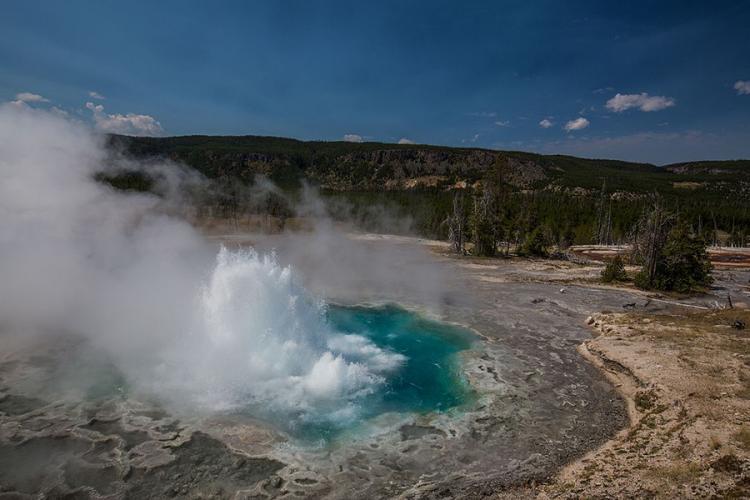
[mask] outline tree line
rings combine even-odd
[[[683,292],[705,289],[711,282],[711,267],[706,246],[715,235],[700,224],[700,220],[692,221],[682,213],[667,208],[664,199],[657,194],[652,195],[626,234],[614,230],[613,202],[607,198],[603,186],[601,198],[593,205],[593,215],[589,221],[589,242],[604,245],[626,243],[630,245],[629,261],[642,267],[633,280],[639,288]],[[576,239],[574,227],[565,219],[566,210],[561,207],[559,216],[553,224],[545,223],[531,207],[515,212],[504,207],[502,203],[510,199],[506,193],[485,189],[468,199],[465,193],[455,193],[453,200],[453,210],[445,220],[453,252],[465,255],[469,253],[482,257],[509,256],[512,248],[517,255],[526,256],[548,257],[551,251],[561,252]],[[603,280],[608,282],[628,280],[623,258],[618,255],[608,263],[602,273]],[[739,239],[745,245],[744,231]]]

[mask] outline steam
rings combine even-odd
[[[356,412],[356,399],[373,391],[404,361],[402,356],[380,349],[365,338],[333,332],[325,319],[325,304],[308,293],[299,283],[291,267],[281,265],[273,255],[220,249],[173,214],[181,184],[198,181],[193,173],[166,163],[148,165],[149,172],[160,171],[162,196],[118,192],[94,180],[96,174],[140,168],[104,149],[102,138],[81,124],[47,112],[25,107],[2,105],[0,113],[0,332],[27,335],[81,334],[110,355],[135,387],[159,395],[162,399],[214,410],[252,405],[286,413],[349,418]]]
[[[5,105],[0,109],[0,272],[3,277],[0,287],[0,322],[10,331],[30,333],[68,332],[81,333],[119,353],[141,350],[148,344],[159,345],[168,342],[189,326],[184,310],[192,300],[190,291],[209,268],[213,249],[188,225],[166,214],[160,208],[163,202],[155,196],[119,194],[93,180],[94,174],[112,168],[100,139],[83,126],[42,111]]]

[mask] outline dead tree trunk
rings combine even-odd
[[[608,203],[608,198],[606,192],[606,179],[604,179],[600,193],[600,197],[597,206],[597,220],[594,237],[595,243],[599,245],[608,245],[611,241],[611,202]]]
[[[448,225],[448,236],[454,252],[463,255],[465,254],[467,218],[464,207],[463,193],[455,193],[453,200],[453,211],[446,221]]]
[[[498,239],[498,232],[494,194],[489,189],[485,189],[480,196],[474,198],[474,207],[472,217],[472,233],[474,245],[474,251],[476,255],[492,257],[496,255]]]
[[[644,267],[644,271],[649,285],[653,284],[656,273],[656,266],[675,220],[674,215],[668,212],[663,206],[658,194],[651,205],[636,226],[632,240],[632,246],[633,256],[636,261],[641,261]]]

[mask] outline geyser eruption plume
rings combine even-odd
[[[356,412],[356,400],[382,383],[384,374],[398,366],[403,357],[383,350],[362,337],[333,332],[325,320],[325,306],[307,293],[295,280],[290,268],[280,266],[273,257],[244,252],[219,251],[184,222],[166,213],[170,198],[116,192],[94,180],[94,174],[112,168],[138,168],[131,162],[111,156],[102,145],[102,139],[82,125],[43,111],[6,105],[0,108],[0,333],[22,335],[70,333],[83,336],[107,352],[136,389],[154,391],[164,399],[211,409],[254,405],[290,415],[350,417]],[[173,174],[161,177],[171,184],[185,181],[186,172],[168,164],[148,165]],[[162,192],[169,194],[178,190],[167,187]]]
[[[217,264],[201,294],[199,311],[203,323],[197,326],[198,333],[188,344],[189,350],[171,350],[173,366],[167,372],[179,377],[173,381],[161,377],[163,393],[201,397],[198,402],[207,407],[227,409],[254,406],[267,411],[290,411],[305,414],[306,418],[321,418],[318,410],[333,411],[340,417],[352,417],[356,411],[355,399],[370,393],[384,381],[382,374],[394,369],[404,360],[402,356],[382,350],[363,337],[335,333],[326,321],[324,303],[311,297],[295,280],[290,267],[281,267],[272,255],[259,256],[254,250],[231,252],[222,247],[217,257]],[[181,381],[186,376],[192,379],[187,395]]]

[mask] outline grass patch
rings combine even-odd
[[[699,464],[691,462],[683,462],[681,463],[674,463],[670,465],[653,469],[652,474],[655,479],[663,479],[670,484],[675,485],[695,482],[699,477],[702,470],[701,466]]]
[[[722,444],[721,440],[718,436],[712,435],[709,439],[709,445],[712,450],[717,450],[721,448]]]
[[[742,471],[742,462],[733,454],[728,454],[721,457],[712,463],[711,466],[714,470],[731,474],[736,474]]]
[[[658,399],[656,395],[652,389],[647,391],[640,391],[635,394],[634,399],[635,404],[637,408],[641,411],[647,411],[653,408]]]
[[[750,451],[750,426],[744,424],[739,431],[733,435],[735,440],[742,449],[746,451]]]
[[[742,388],[735,392],[737,397],[744,399],[750,399],[750,375],[744,371],[740,371],[739,376],[739,381],[742,386]]]

